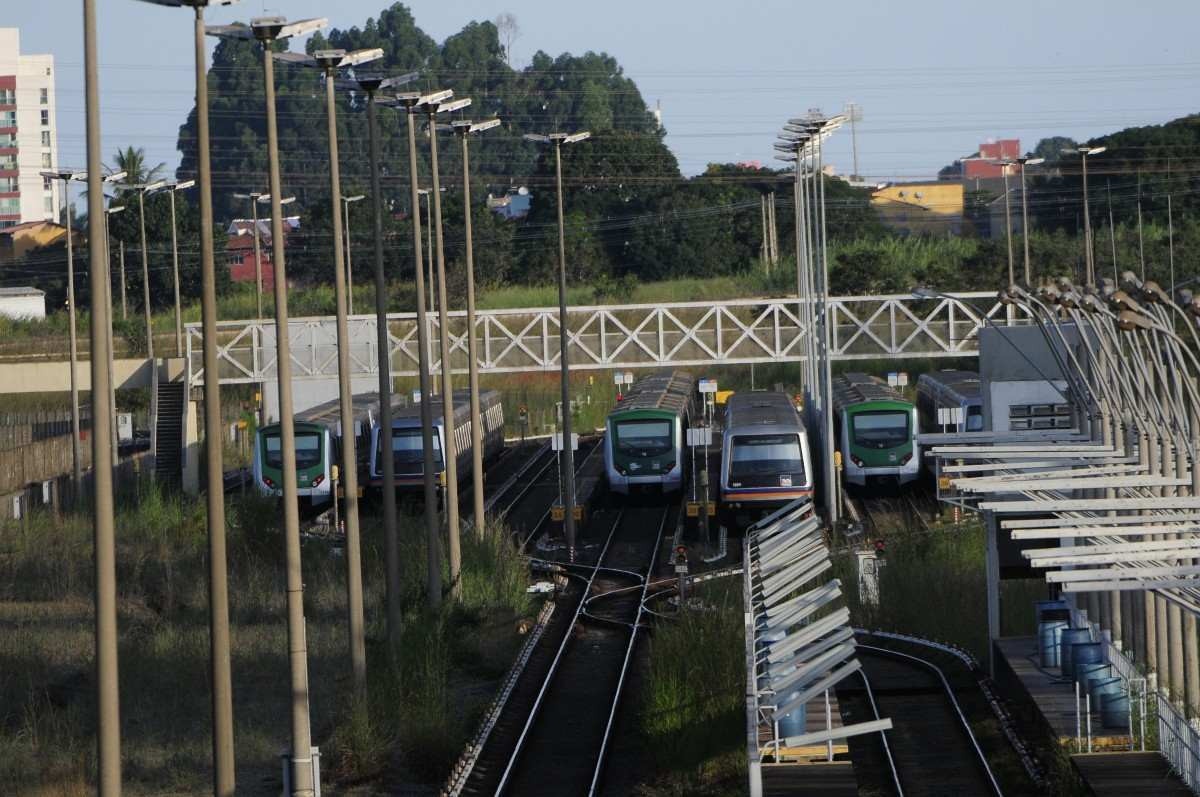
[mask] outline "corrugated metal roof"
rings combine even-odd
[[[0,296],[45,296],[45,291],[31,287],[14,287],[12,288],[0,288]]]

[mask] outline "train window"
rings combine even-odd
[[[983,422],[982,407],[978,406],[967,406],[966,431],[970,432],[983,430]]]
[[[314,434],[297,434],[295,438],[296,460],[297,469],[304,469],[312,467],[321,462],[321,436]]]
[[[268,435],[264,437],[265,455],[265,461],[267,465],[273,468],[279,468],[282,466],[281,447],[281,440],[278,434]]]
[[[394,455],[394,469],[397,474],[404,474],[421,473],[423,465],[423,451],[421,441],[421,433],[419,429],[398,429],[393,431],[392,443]],[[439,439],[435,433],[433,437],[433,450],[435,467],[440,470],[442,463],[442,457]],[[379,472],[379,459],[377,454],[376,469]]]
[[[909,412],[879,411],[877,412],[860,412],[853,415],[854,445],[874,449],[886,449],[905,443],[909,440]]]
[[[802,451],[799,436],[795,434],[769,434],[765,435],[738,435],[733,437],[728,478],[731,486],[800,486],[806,481]],[[791,485],[782,482],[789,479]]]
[[[669,452],[673,445],[672,426],[670,421],[625,421],[617,424],[615,430],[616,450],[624,454],[645,457],[656,456]]]

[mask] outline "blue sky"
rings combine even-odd
[[[416,0],[409,4],[421,28],[440,41],[472,19],[490,19],[507,10],[517,16],[522,32],[513,49],[519,66],[539,48],[550,53],[608,51],[637,82],[649,105],[661,100],[669,144],[686,174],[701,171],[706,163],[749,159],[770,162],[774,134],[786,119],[814,106],[833,113],[852,100],[864,109],[857,137],[861,173],[877,179],[921,179],[989,137],[1019,137],[1027,149],[1043,136],[1062,134],[1081,139],[1134,124],[1158,123],[1199,109],[1200,57],[1195,54],[1194,35],[1200,27],[1200,4],[1176,0],[1140,7],[1104,0],[977,4],[936,0],[904,3],[865,0],[837,3],[707,0],[616,0],[588,4],[539,0]],[[106,157],[125,144],[145,147],[151,162],[177,163],[176,132],[192,103],[191,12],[126,0],[99,0],[104,150]],[[4,0],[0,25],[21,27],[23,52],[53,52],[59,68],[59,136],[63,166],[84,162],[80,0]],[[296,18],[325,15],[336,28],[359,25],[385,5],[385,0],[247,0],[239,6],[211,11],[211,21],[222,22],[270,13]],[[839,133],[826,155],[841,172],[851,171],[850,133]]]

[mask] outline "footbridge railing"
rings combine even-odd
[[[699,366],[803,361],[808,330],[800,300],[763,298],[720,301],[571,307],[568,312],[570,365],[575,369],[596,370],[678,366]],[[930,299],[903,295],[838,297],[830,300],[831,346],[835,359],[854,360],[977,356],[976,334],[983,325],[1025,323],[1025,317],[997,301],[994,292],[975,292]],[[558,370],[560,354],[557,308],[483,310],[477,313],[476,330],[481,369],[495,373]],[[223,383],[255,383],[276,378],[276,327],[272,320],[218,322],[220,378]],[[291,319],[288,327],[294,378],[328,378],[337,376],[336,323],[332,316]],[[397,376],[416,376],[418,364],[416,314],[400,313],[387,317],[392,373]],[[352,316],[349,325],[352,378],[377,374],[377,341],[375,316]],[[467,341],[465,311],[449,313],[450,358],[455,372],[467,372]],[[199,323],[187,325],[187,358],[190,383],[203,384],[202,337]],[[440,369],[438,318],[433,314],[428,318],[433,366]]]

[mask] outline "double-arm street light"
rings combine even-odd
[[[415,130],[415,114],[423,112],[426,105],[444,102],[454,96],[451,90],[440,90],[429,93],[407,92],[394,95],[394,104],[404,110],[407,117],[407,137],[410,175],[410,215],[413,226],[414,268],[417,307],[418,375],[421,400],[419,405],[422,433],[424,515],[427,537],[427,598],[432,609],[438,607],[441,600],[441,578],[440,535],[436,508],[437,494],[434,478],[432,411],[429,402],[431,384],[429,338],[423,269],[423,259],[419,205],[419,185]]]
[[[525,140],[544,145],[553,145],[555,157],[557,196],[557,219],[559,239],[559,282],[558,286],[560,339],[560,373],[562,432],[561,482],[563,487],[564,532],[570,561],[574,561],[576,552],[574,461],[572,442],[572,428],[569,375],[569,336],[567,312],[565,239],[561,155],[562,145],[584,141],[590,137],[590,132],[582,131],[572,134],[557,132],[546,135],[534,134],[524,134]]]
[[[277,370],[279,399],[283,506],[285,526],[287,598],[292,740],[290,767],[290,790],[297,797],[310,797],[315,793],[309,710],[309,695],[298,508],[298,499],[286,275],[281,198],[281,187],[272,50],[274,42],[314,31],[327,25],[326,19],[308,19],[290,23],[280,16],[251,19],[251,25],[239,24],[209,27],[208,32],[214,36],[257,41],[262,47],[268,152],[269,188],[271,198]],[[211,370],[208,375],[215,382],[216,372]]]
[[[78,350],[76,326],[76,304],[74,282],[73,241],[73,212],[70,200],[70,182],[87,182],[87,172],[73,170],[41,171],[43,178],[62,181],[63,187],[67,256],[67,300],[69,319],[70,388],[72,420],[72,455],[74,488],[77,492],[82,484],[82,471],[79,397],[76,372],[78,359]],[[110,183],[123,179],[126,172],[118,172],[104,176],[103,182]]]
[[[416,75],[410,74],[388,78],[378,74],[361,74],[338,82],[339,87],[366,92],[374,243],[374,272],[379,398],[379,425],[378,450],[381,471],[385,554],[388,652],[392,665],[397,667],[402,621],[397,516],[395,494],[395,454],[393,446],[392,409],[391,347],[387,317],[387,287],[384,266],[383,241],[383,204],[380,174],[380,156],[376,93],[415,79]]]
[[[260,241],[260,221],[257,211],[258,204],[272,204],[271,193],[255,192],[248,193],[233,193],[235,198],[250,200],[252,212],[252,233],[254,249],[256,292],[256,303],[257,317],[261,319],[263,315],[262,306],[263,286],[261,248]],[[293,195],[279,200],[280,206],[292,203],[296,200]]]
[[[452,99],[448,98],[442,102],[425,104],[423,108],[427,115],[430,146],[430,167],[432,178],[432,193],[433,220],[437,249],[436,256],[438,291],[438,306],[444,440],[443,451],[445,482],[444,504],[448,537],[448,558],[451,595],[456,600],[461,597],[461,553],[458,497],[457,454],[458,443],[452,431],[455,427],[452,370],[452,353],[449,334],[448,297],[446,281],[440,181],[438,161],[438,141],[436,117],[440,113],[450,113],[470,107],[470,98]]]
[[[194,11],[193,42],[196,118],[196,147],[200,224],[200,267],[204,373],[215,377],[205,379],[204,392],[207,532],[209,547],[210,661],[213,734],[213,784],[215,797],[231,797],[235,792],[235,761],[233,731],[226,544],[220,397],[219,368],[217,352],[215,271],[207,71],[204,13],[206,7],[232,5],[238,0],[148,0],[167,7],[189,7]]]
[[[177,236],[176,201],[175,195],[179,191],[190,189],[195,185],[195,180],[168,182],[164,187],[170,198],[173,274],[176,344],[177,356],[182,357],[184,353],[182,318],[181,313],[180,277]]]
[[[469,139],[471,135],[480,133],[500,125],[499,118],[477,123],[465,119],[451,123],[451,130],[461,139],[462,155],[465,250],[467,285],[467,321],[471,431],[473,490],[473,522],[477,538],[482,538],[485,531],[485,520],[482,455],[482,420],[479,397],[477,342],[475,334],[476,312],[473,253],[472,210],[469,167]]]
[[[347,311],[349,315],[354,315],[353,277],[352,268],[352,238],[349,211],[350,204],[366,199],[365,195],[359,194],[347,197],[342,197],[344,220],[345,262],[347,305]]]
[[[359,697],[365,692],[366,664],[358,503],[357,458],[355,448],[353,401],[350,372],[350,345],[347,314],[347,283],[342,254],[341,198],[335,93],[335,74],[340,69],[379,59],[384,55],[381,48],[349,52],[342,50],[320,50],[310,56],[297,53],[281,53],[274,55],[279,60],[321,70],[324,76],[329,154],[337,337],[340,413],[342,432],[342,468],[341,479],[344,490],[349,640],[354,688]]]
[[[1091,285],[1095,284],[1094,257],[1091,232],[1089,203],[1087,162],[1089,156],[1102,154],[1108,148],[1104,146],[1096,147],[1081,146],[1076,148],[1063,149],[1063,154],[1079,154],[1081,158],[1085,237],[1086,284]]]
[[[1008,285],[1015,284],[1015,263],[1012,230],[1012,221],[1009,180],[1009,167],[1020,166],[1019,179],[1020,177],[1022,205],[1022,231],[1024,250],[1024,283],[1027,287],[1031,285],[1031,271],[1029,245],[1028,208],[1025,175],[1025,166],[1043,164],[1044,158],[1021,157],[1001,159],[989,159],[993,163],[1001,167],[1004,184],[1004,189],[1007,245],[1008,249]]]

